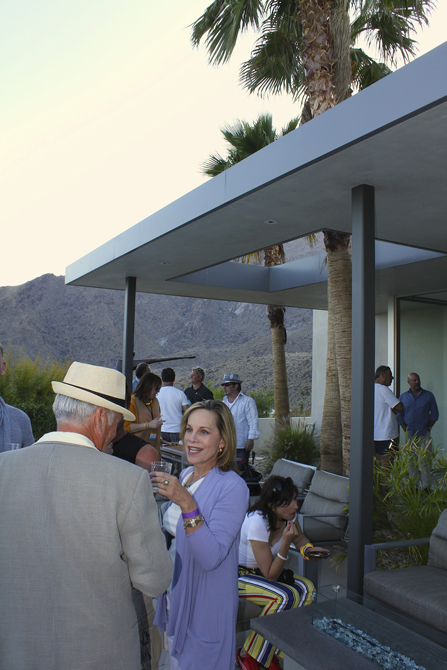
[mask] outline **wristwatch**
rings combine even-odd
[[[185,519],[183,522],[184,529],[191,528],[196,528],[203,520],[204,522],[204,517],[200,514],[189,519]]]

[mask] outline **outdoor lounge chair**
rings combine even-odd
[[[364,589],[365,599],[370,599],[370,606],[383,613],[375,604],[384,605],[390,613],[397,613],[405,617],[404,624],[447,648],[447,508],[442,513],[430,538],[365,545],[365,566]],[[392,570],[376,570],[376,554],[378,550],[419,545],[429,542],[429,556],[427,565],[407,568],[400,568]],[[396,621],[401,622],[397,616]]]
[[[291,478],[298,489],[299,498],[303,498],[309,486],[316,471],[316,467],[284,459],[278,459],[275,463],[269,476],[274,475]]]

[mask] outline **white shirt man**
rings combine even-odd
[[[386,454],[390,447],[390,443],[397,438],[399,434],[397,418],[397,413],[402,410],[403,406],[399,400],[388,387],[392,384],[393,376],[391,370],[388,366],[379,366],[376,371],[375,376],[375,400],[374,409],[375,413],[374,428],[374,441],[376,454],[382,455]]]
[[[162,387],[159,392],[157,397],[159,402],[162,416],[164,420],[163,429],[161,433],[162,439],[171,442],[178,442],[180,437],[180,425],[183,413],[189,407],[189,402],[184,392],[174,387],[175,373],[172,368],[165,368],[162,372]]]
[[[257,408],[254,399],[241,392],[241,385],[242,381],[238,375],[234,373],[226,373],[221,384],[224,390],[224,396],[223,401],[231,410],[235,424],[237,439],[237,456],[247,462],[249,453],[253,448],[254,444],[254,440],[259,438],[260,434]]]

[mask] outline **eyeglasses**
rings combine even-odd
[[[231,383],[224,383],[223,382],[222,387],[227,387],[232,386],[235,384]]]

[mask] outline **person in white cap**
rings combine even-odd
[[[121,416],[134,421],[134,415],[125,408],[125,377],[119,371],[75,362],[70,367],[63,382],[52,382],[56,395],[53,407],[57,422],[57,431],[45,435],[35,444],[25,449],[3,453],[0,457],[0,591],[0,667],[4,670],[26,669],[105,670],[112,668],[140,670],[140,641],[132,587],[151,597],[162,594],[171,580],[173,568],[158,521],[157,509],[147,471],[101,452],[113,437]]]
[[[254,399],[249,396],[242,393],[241,388],[242,381],[237,373],[225,373],[221,385],[224,391],[224,396],[223,401],[231,410],[235,424],[237,437],[237,457],[242,458],[248,463],[249,453],[254,448],[254,440],[260,438],[258,412]]]

